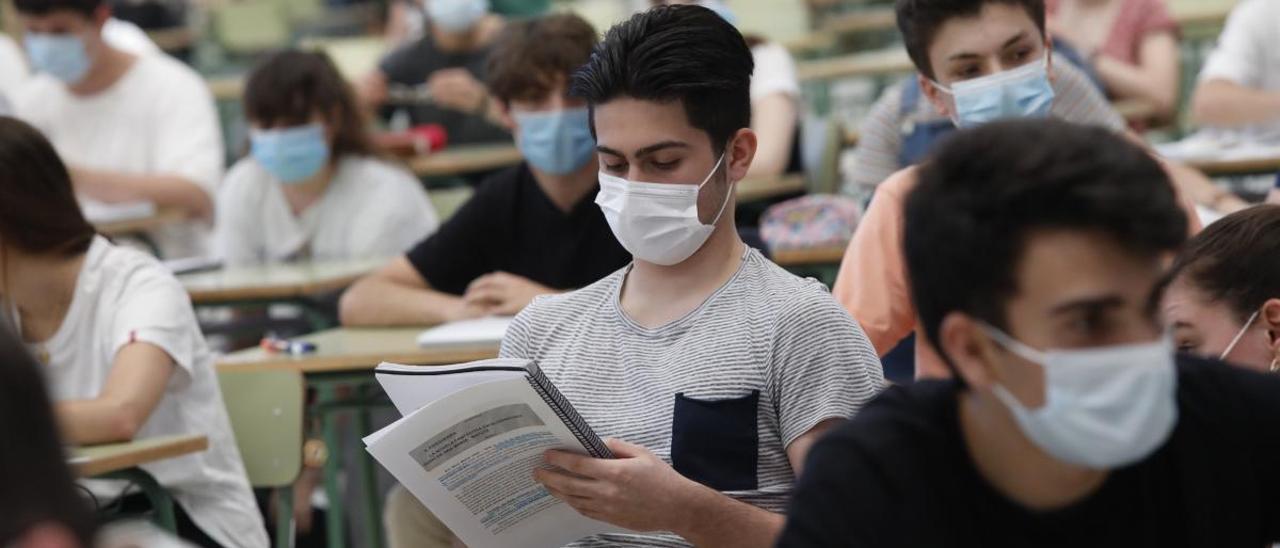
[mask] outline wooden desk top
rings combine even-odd
[[[896,30],[896,15],[892,6],[870,8],[837,15],[828,18],[819,25],[820,30],[841,34],[853,34]]]
[[[107,236],[121,236],[141,233],[182,221],[187,217],[180,210],[161,209],[151,216],[139,218],[95,224],[96,231]]]
[[[808,188],[803,174],[791,174],[777,177],[754,177],[741,180],[737,185],[736,192],[739,203],[770,199],[775,197],[804,192]]]
[[[245,84],[245,76],[223,76],[221,77],[213,77],[206,79],[206,83],[215,99],[219,101],[235,101],[241,98]]]
[[[1182,26],[1209,25],[1223,25],[1230,12],[1237,5],[1237,0],[1173,0],[1168,4],[1172,17]]]
[[[408,163],[411,170],[420,177],[436,177],[451,176],[503,168],[517,164],[523,160],[522,155],[513,144],[487,144],[485,145],[462,145],[448,148],[428,154],[409,158]]]
[[[1280,157],[1267,157],[1263,158],[1256,158],[1225,160],[1181,160],[1184,164],[1205,174],[1210,177],[1269,174],[1280,172]]]
[[[178,278],[190,295],[194,304],[212,304],[254,300],[285,300],[317,295],[345,288],[364,275],[371,272],[385,263],[386,259],[373,259],[347,262],[324,262],[271,265],[254,267],[235,267],[182,275]]]
[[[399,327],[395,328],[340,328],[323,331],[297,339],[316,344],[316,352],[298,356],[281,353],[268,353],[259,348],[248,349],[223,356],[217,363],[218,372],[244,372],[268,370],[292,370],[304,373],[329,373],[347,371],[370,370],[382,362],[422,365],[447,365],[498,357],[498,345],[482,345],[424,349],[417,346],[416,339],[426,327]]]
[[[848,245],[775,250],[771,252],[774,262],[779,265],[785,267],[823,265],[840,265]]]
[[[152,438],[123,443],[76,448],[71,450],[68,462],[79,477],[93,477],[157,461],[205,451],[208,447],[208,439],[203,435],[190,435]]]
[[[915,67],[904,49],[898,48],[892,48],[880,51],[848,55],[797,64],[797,74],[800,81],[829,80],[843,78],[888,76],[914,72]]]

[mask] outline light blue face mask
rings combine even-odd
[[[591,161],[596,143],[590,132],[588,112],[585,107],[547,112],[515,114],[520,134],[519,147],[525,159],[537,170],[553,175],[564,175],[576,171]]]
[[[283,129],[251,130],[251,155],[265,170],[284,184],[299,184],[305,182],[321,170],[329,160],[330,152],[323,124],[313,123],[306,125]]]
[[[82,80],[87,74],[91,66],[91,61],[82,38],[73,34],[27,33],[24,38],[24,45],[33,68],[37,71],[47,73],[66,84],[74,84]]]
[[[462,32],[467,30],[477,23],[489,11],[489,0],[428,0],[427,11],[428,17],[443,30],[449,32]]]
[[[997,120],[1012,118],[1041,118],[1048,117],[1056,94],[1047,78],[1047,58],[1041,62],[1033,62],[1019,68],[953,84],[950,88],[931,82],[940,90],[954,97],[956,114],[953,120],[959,128],[969,128]]]

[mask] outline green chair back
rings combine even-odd
[[[303,418],[305,387],[301,374],[295,371],[269,371],[219,373],[219,382],[235,436],[251,485],[260,488],[276,488],[292,485],[302,468]]]

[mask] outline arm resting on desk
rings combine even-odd
[[[133,439],[159,404],[175,365],[173,360],[163,349],[148,343],[136,342],[125,346],[117,353],[103,391],[95,399],[58,402],[56,410],[63,435],[67,442],[85,445],[128,441]]]
[[[213,198],[199,185],[183,177],[168,175],[139,175],[78,168],[71,168],[76,189],[92,198],[109,203],[135,201],[150,201],[160,208],[175,208],[186,212],[190,217],[202,219],[213,219]]]
[[[767,177],[782,175],[788,166],[794,146],[798,115],[796,101],[790,96],[784,93],[774,93],[754,102],[752,106],[752,128],[757,134],[759,141],[756,155],[747,177]]]
[[[1146,37],[1141,44],[1139,64],[1131,64],[1105,56],[1099,56],[1095,64],[1098,73],[1112,95],[1121,98],[1131,98],[1149,102],[1155,107],[1157,116],[1161,119],[1169,119],[1175,115],[1178,102],[1180,67],[1178,44],[1174,35],[1170,31]]]
[[[1196,90],[1192,104],[1192,117],[1196,123],[1207,126],[1232,127],[1262,123],[1280,118],[1280,93],[1270,92],[1249,88],[1227,80],[1219,79],[1212,79],[1200,84]]]
[[[482,314],[467,315],[468,307],[462,298],[435,290],[419,274],[405,257],[401,256],[379,270],[361,279],[351,286],[342,297],[340,303],[340,318],[343,325],[352,326],[432,325],[467,317],[477,317]]]

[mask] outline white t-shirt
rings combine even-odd
[[[57,332],[40,346],[48,358],[47,376],[54,401],[94,399],[102,392],[118,351],[131,342],[145,342],[163,349],[176,364],[161,401],[137,434],[138,439],[162,436],[201,434],[208,437],[208,451],[161,461],[141,466],[172,493],[175,500],[205,533],[227,547],[268,547],[264,525],[253,497],[220,392],[210,352],[201,333],[185,289],[159,262],[143,253],[111,244],[104,238],[96,236],[88,252],[67,314]],[[121,482],[93,481],[85,483],[101,498],[108,499],[121,495]]]
[[[1216,48],[1207,60],[1200,75],[1200,80],[1222,79],[1247,87],[1270,92],[1280,92],[1280,13],[1280,2],[1273,0],[1247,0],[1234,8],[1218,41]],[[1251,126],[1247,131],[1259,136],[1280,137],[1280,119]]]
[[[143,30],[134,23],[112,17],[107,20],[103,27],[102,36],[113,47],[138,55],[157,54],[162,52],[159,48]]]
[[[28,79],[30,74],[23,52],[9,35],[0,33],[0,96],[9,96],[17,87]]]
[[[795,61],[785,47],[779,44],[771,42],[765,42],[751,49],[755,66],[750,87],[750,99],[754,102],[774,93],[782,93],[795,99],[799,98],[801,92],[797,74]]]
[[[282,184],[251,158],[242,159],[230,171],[219,192],[218,207],[218,254],[228,265],[237,266],[270,263],[306,258],[317,260],[346,260],[389,257],[401,254],[433,232],[439,224],[436,213],[419,181],[401,167],[373,157],[347,156],[340,159],[332,181],[322,197],[297,216],[293,214],[282,190]]]
[[[89,97],[74,96],[61,82],[46,74],[38,74],[19,87],[11,98],[16,115],[34,125],[46,135],[69,166],[136,174],[180,176],[204,188],[212,199],[223,172],[224,151],[213,98],[201,77],[185,65],[164,55],[142,55],[112,87]],[[188,221],[149,232],[166,260],[207,254],[208,228],[205,223]]]

